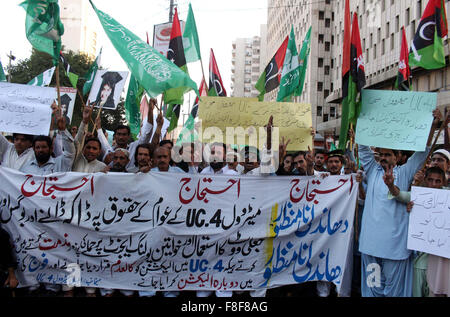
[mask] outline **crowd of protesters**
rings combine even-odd
[[[447,187],[450,159],[448,149],[434,148],[430,156],[432,136],[442,116],[438,109],[433,112],[434,120],[425,152],[410,152],[359,145],[357,159],[352,152],[315,150],[287,152],[289,141],[282,138],[278,149],[272,149],[269,140],[262,151],[253,146],[246,146],[239,150],[223,143],[202,144],[194,142],[177,146],[170,140],[161,140],[163,121],[162,113],[153,123],[153,109],[157,100],[151,99],[149,114],[142,126],[138,139],[133,142],[129,126],[119,125],[114,131],[114,143],[110,144],[104,133],[98,115],[95,121],[95,131],[89,133],[88,128],[92,118],[93,106],[85,106],[80,127],[73,126],[68,132],[65,119],[53,104],[51,135],[34,136],[15,133],[10,141],[0,134],[0,162],[2,166],[35,175],[46,175],[57,172],[109,173],[150,173],[154,172],[247,175],[274,177],[302,175],[325,177],[333,175],[355,174],[359,185],[359,192],[353,230],[353,251],[347,261],[348,279],[343,281],[339,295],[331,283],[319,282],[291,285],[269,290],[245,292],[202,291],[192,292],[160,292],[86,288],[78,289],[65,285],[37,284],[19,292],[20,286],[14,272],[16,266],[13,249],[8,233],[0,228],[2,297],[6,286],[25,296],[72,296],[80,294],[87,297],[104,296],[172,297],[189,295],[198,297],[265,296],[336,296],[347,297],[354,296],[373,297],[450,296],[450,259],[408,250],[406,246],[409,213],[413,207],[409,193],[412,185],[443,189]],[[368,267],[376,263],[381,269],[380,282],[375,286],[367,283],[371,271]],[[271,116],[266,127],[269,132],[273,125]],[[274,157],[280,164],[273,164]],[[354,138],[351,129],[349,137]]]

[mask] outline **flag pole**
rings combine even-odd
[[[100,116],[102,111],[103,105],[101,105],[97,114],[97,116],[96,120],[97,121]],[[94,121],[93,131],[92,129],[92,133],[93,135],[96,129],[96,122],[95,122]]]
[[[55,69],[56,75],[56,80],[57,90],[57,94],[58,107],[59,111],[61,108],[61,104],[60,87],[59,68],[59,62],[58,60],[58,65],[56,67],[56,71]]]
[[[206,83],[205,75],[204,70],[202,59],[200,59],[202,73],[203,79],[205,83],[206,87],[206,91],[208,91],[208,87]],[[201,95],[201,92],[200,93]]]

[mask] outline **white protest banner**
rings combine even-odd
[[[70,273],[75,266],[80,272],[77,284],[83,286],[138,290],[251,290],[319,280],[333,282],[340,291],[350,243],[358,185],[352,175],[330,176],[324,179],[312,177],[268,177],[159,173],[137,174],[110,173],[106,174],[59,173],[44,177],[28,175],[6,168],[0,168],[2,183],[0,190],[0,220],[3,226],[12,236],[18,261],[17,275],[22,287],[40,282],[62,284],[70,283]]]
[[[51,105],[54,100],[55,90],[51,87],[43,87],[0,82],[0,132],[21,133],[35,135],[48,135],[50,129],[51,119]]]
[[[450,190],[446,189],[436,189],[424,187],[418,187],[412,186],[411,199],[414,203],[413,208],[410,214],[408,233],[408,241],[407,245],[408,249],[415,250],[432,254],[450,259]]]
[[[437,104],[437,93],[405,91],[381,90],[374,90],[362,89],[362,104],[356,127],[356,134],[355,139],[356,143],[371,146],[401,150],[424,151],[433,119],[432,113]]]

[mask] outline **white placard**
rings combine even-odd
[[[415,203],[410,214],[408,233],[408,241],[407,245],[408,249],[415,250],[432,254],[450,259],[450,191],[446,189],[436,189],[424,187],[413,187],[411,193],[411,200]]]
[[[55,96],[55,92],[54,88],[9,83],[0,82],[0,132],[19,133],[35,135],[48,135],[51,122],[51,106],[54,101]]]

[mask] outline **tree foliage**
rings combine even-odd
[[[51,56],[46,53],[38,51],[33,48],[30,58],[20,60],[9,68],[8,72],[11,76],[11,83],[27,84],[32,79],[53,66],[52,60]],[[77,88],[80,93],[76,95],[76,100],[73,112],[71,126],[78,126],[82,119],[82,111],[83,103],[80,98],[85,80],[83,77],[87,72],[94,60],[84,53],[77,53],[70,50],[65,52],[63,47],[63,54],[67,61],[71,67],[71,71],[79,76]],[[117,125],[122,124],[126,124],[124,104],[122,99],[116,110],[102,110],[102,127],[108,130],[114,130]],[[60,67],[59,75],[61,87],[72,87],[72,86],[62,67]],[[54,75],[50,85],[52,87],[56,87],[56,75]],[[84,103],[86,103],[88,96],[83,96]],[[97,114],[95,110],[93,117],[94,121]],[[90,132],[93,126],[91,122]]]

